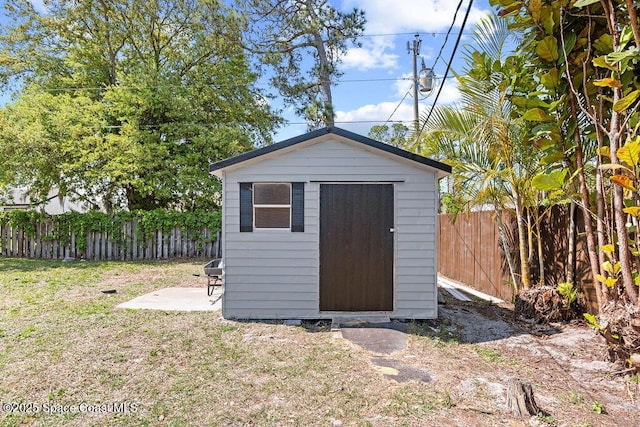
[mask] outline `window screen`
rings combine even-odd
[[[254,183],[253,190],[254,224],[256,229],[291,229],[291,185],[288,183]]]

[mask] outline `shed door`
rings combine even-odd
[[[393,185],[389,184],[321,184],[320,191],[320,311],[393,311],[393,234],[392,230],[394,222]]]

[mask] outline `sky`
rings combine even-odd
[[[340,10],[349,10],[356,7],[365,11],[367,22],[361,48],[351,48],[347,53],[340,68],[345,73],[340,79],[340,83],[333,88],[334,109],[336,113],[336,126],[367,136],[372,125],[385,124],[391,126],[393,122],[401,122],[411,129],[414,119],[412,82],[413,76],[413,57],[407,50],[407,42],[413,42],[417,32],[422,40],[418,65],[419,70],[423,59],[426,66],[434,69],[437,84],[427,97],[419,96],[419,114],[429,112],[440,86],[444,84],[437,104],[448,104],[458,101],[459,95],[454,78],[443,79],[460,27],[470,0],[463,0],[453,28],[445,45],[445,37],[453,20],[458,2],[453,0],[331,0],[332,5]],[[471,32],[475,24],[491,11],[487,0],[474,1],[451,69],[460,72],[463,65],[461,58],[464,44],[472,43]],[[305,131],[305,125],[296,124],[280,131],[279,136],[294,136]],[[440,49],[444,44],[444,49],[436,63]]]
[[[454,103],[460,99],[454,78],[443,79],[463,18],[471,0],[463,0],[453,28],[445,44],[445,37],[454,18],[458,0],[328,0],[337,10],[348,11],[356,8],[364,10],[367,21],[360,47],[350,47],[339,68],[344,74],[332,89],[336,126],[364,135],[368,134],[371,126],[401,122],[410,128],[413,122],[412,71],[412,55],[407,52],[407,42],[412,42],[419,33],[421,44],[418,69],[423,59],[426,66],[434,69],[436,86],[427,97],[419,97],[419,114],[427,113],[433,104],[440,85],[444,86],[436,104],[441,105]],[[458,72],[463,68],[462,53],[464,45],[472,42],[471,33],[475,24],[491,11],[487,0],[475,0],[473,4],[460,44],[451,67]],[[278,142],[304,133],[308,130],[301,117],[296,117],[292,110],[277,99],[272,101],[275,108],[281,109],[288,123],[277,130],[274,140]],[[44,11],[43,0],[30,0],[37,10]],[[8,97],[0,98],[0,104],[7,102]],[[0,15],[0,25],[5,18]],[[436,63],[441,47],[442,53]]]
[[[331,4],[339,10],[348,11],[355,7],[365,11],[367,22],[361,48],[350,48],[343,60],[340,69],[344,74],[337,85],[333,87],[333,95],[336,126],[367,136],[371,126],[399,121],[411,128],[414,116],[412,90],[412,55],[407,52],[407,42],[412,42],[417,32],[422,40],[418,64],[419,70],[423,59],[426,66],[434,69],[437,85],[427,98],[419,97],[419,114],[427,113],[433,104],[438,87],[443,84],[443,77],[470,0],[463,0],[456,22],[445,45],[445,35],[452,23],[458,2],[453,0],[330,0]],[[491,11],[487,0],[474,1],[452,68],[460,73],[463,66],[461,59],[464,45],[472,42],[471,33],[475,24]],[[285,115],[291,124],[278,131],[276,141],[304,133],[307,129],[298,117]],[[447,78],[437,104],[450,104],[459,100],[455,79]],[[444,48],[439,60],[434,64],[443,43]]]

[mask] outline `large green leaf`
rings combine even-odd
[[[546,155],[540,161],[541,164],[552,164],[560,161],[564,159],[565,154],[561,151],[557,151]]]
[[[630,93],[621,99],[616,102],[613,107],[614,111],[621,112],[626,110],[637,100],[640,95],[640,90],[635,90]]]
[[[614,65],[626,59],[631,59],[638,58],[639,55],[635,48],[629,49],[619,52],[612,52],[606,55],[606,59],[608,64]]]
[[[543,6],[541,14],[541,21],[546,33],[548,34],[552,34],[555,23],[553,10],[548,6]],[[570,50],[574,47],[571,46]]]
[[[564,40],[564,45],[565,51],[567,55],[568,56],[575,46],[577,41],[577,35],[574,33],[570,33],[565,35]]]
[[[595,86],[604,87],[617,88],[621,88],[622,84],[616,79],[612,77],[607,77],[602,79],[596,80],[594,80],[593,83]]]
[[[552,118],[543,110],[539,108],[533,108],[524,113],[525,114],[521,117],[525,120],[530,121],[540,121],[538,122],[550,121]]]
[[[616,152],[619,160],[624,161],[628,165],[633,167],[637,166],[640,162],[640,141],[637,137],[636,139],[628,142],[622,147],[620,147]]]
[[[625,170],[631,172],[629,169],[624,166],[620,164],[614,163],[603,163],[598,166],[598,169],[603,170],[613,170],[611,171],[620,170]]]
[[[532,97],[528,98],[526,103],[526,107],[529,108],[542,107],[540,108],[548,109],[550,104],[546,102],[540,98],[536,96]]]
[[[610,53],[613,49],[613,39],[611,35],[606,33],[596,39],[593,43],[595,49],[597,54],[605,54]]]
[[[536,47],[536,53],[543,59],[549,62],[556,62],[558,59],[558,48],[557,39],[553,36],[546,36],[543,40],[539,41]]]
[[[551,68],[548,72],[541,75],[540,79],[543,86],[549,89],[554,89],[558,87],[559,83],[559,74],[557,68]]]
[[[606,56],[600,56],[593,59],[592,62],[595,67],[604,68],[614,71],[617,71],[617,67],[614,66],[608,63],[606,59]]]
[[[629,42],[633,40],[633,32],[631,27],[629,26],[625,26],[622,31],[620,35],[619,45],[621,49],[625,48]]]
[[[542,9],[542,0],[530,0],[528,5],[528,9],[531,16],[534,22],[538,23],[541,19]]]
[[[537,189],[541,191],[553,191],[561,189],[564,184],[565,179],[568,171],[565,169],[553,171],[549,173],[545,173],[539,174],[534,177],[532,181],[532,185]]]
[[[598,3],[601,1],[599,0],[579,0],[574,3],[573,7],[580,8],[593,4]]]

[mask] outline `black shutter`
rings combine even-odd
[[[292,192],[292,202],[291,207],[292,211],[291,216],[292,220],[291,229],[292,232],[304,232],[304,182],[296,182],[291,184]]]
[[[240,232],[253,232],[253,204],[252,183],[240,183]]]

